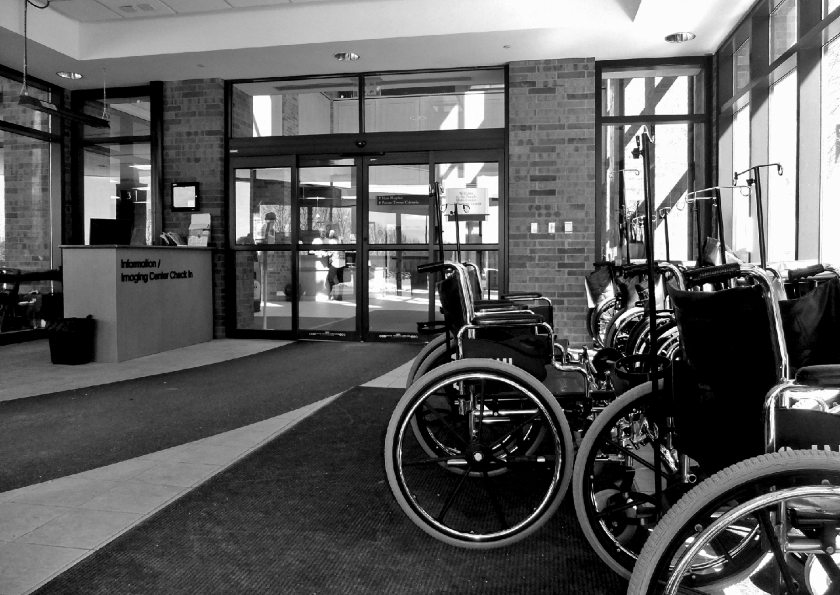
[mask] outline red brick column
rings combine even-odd
[[[510,64],[509,119],[509,250],[508,255],[509,287],[511,291],[537,291],[552,299],[555,306],[555,327],[560,338],[567,338],[574,347],[592,343],[586,328],[587,303],[584,291],[584,277],[591,270],[595,257],[595,99],[594,58],[514,62]],[[572,233],[565,233],[565,222],[572,222]],[[531,223],[538,223],[538,233],[530,233]],[[556,232],[548,233],[549,222],[555,222]]]

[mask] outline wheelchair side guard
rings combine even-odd
[[[550,341],[546,341],[547,337],[539,335],[515,337],[507,341],[500,343],[493,342],[481,339],[464,339],[463,344],[463,353],[465,358],[476,358],[491,359],[509,363],[527,372],[542,382],[547,376],[545,364],[546,360],[551,358],[551,348]]]

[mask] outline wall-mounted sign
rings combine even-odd
[[[376,197],[377,202],[377,206],[389,206],[406,205],[413,206],[428,205],[429,197],[425,195],[382,195]]]
[[[172,211],[198,211],[199,197],[198,192],[199,184],[192,182],[177,182],[171,184],[172,190]]]
[[[447,205],[446,211],[452,210],[452,205],[458,205],[458,210],[459,214],[477,215],[488,215],[488,197],[486,188],[445,188],[445,201]]]

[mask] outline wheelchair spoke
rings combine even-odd
[[[463,486],[465,481],[469,476],[472,467],[470,464],[465,473],[460,476],[459,480],[445,502],[442,510],[436,518],[437,522],[443,523],[444,518],[452,505],[457,495]]]
[[[462,456],[452,456],[450,457],[435,457],[412,461],[402,461],[401,466],[406,468],[411,467],[416,467],[426,465],[436,465],[442,463],[448,463],[452,461],[466,461]]]
[[[817,554],[815,557],[822,567],[831,583],[830,593],[836,593],[840,587],[840,569],[830,555],[824,554]]]
[[[463,438],[451,424],[444,419],[440,414],[437,409],[432,408],[425,400],[422,407],[432,413],[435,417],[449,432],[463,447],[468,447],[468,441]]]
[[[502,508],[495,491],[491,484],[491,481],[486,471],[483,474],[483,480],[484,486],[492,505],[502,529],[505,530],[509,528],[509,526],[507,522]]]
[[[495,449],[510,438],[513,434],[519,431],[539,417],[541,416],[539,411],[505,434],[493,442],[489,447],[491,449]]]

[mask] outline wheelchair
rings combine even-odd
[[[729,466],[693,488],[665,515],[641,552],[627,593],[677,593],[702,591],[702,574],[723,574],[729,577],[725,584],[727,594],[788,593],[819,595],[840,591],[840,558],[837,553],[840,524],[840,455],[837,451],[840,436],[840,364],[809,363],[837,357],[837,331],[840,326],[840,285],[835,278],[803,297],[823,305],[818,325],[805,330],[816,335],[816,346],[802,357],[790,357],[794,366],[801,359],[810,364],[800,367],[791,381],[784,378],[767,393],[764,409],[764,432],[766,453]],[[786,328],[782,338],[798,338],[783,317]],[[713,551],[722,554],[714,565],[707,564]],[[813,322],[815,310],[811,306],[808,318]],[[825,336],[825,345],[818,345]]]
[[[763,452],[763,400],[769,390],[788,375],[788,352],[785,341],[785,327],[813,324],[813,320],[791,322],[790,311],[785,322],[778,301],[780,285],[767,272],[752,265],[731,264],[694,270],[685,274],[687,287],[721,283],[740,278],[743,286],[710,293],[668,288],[680,330],[681,356],[651,375],[651,380],[633,388],[608,405],[594,421],[582,442],[575,463],[572,488],[577,516],[587,539],[603,562],[628,579],[650,533],[664,515],[701,478]],[[721,558],[706,552],[709,571],[691,570],[697,579],[693,589],[716,590],[738,577],[733,568],[721,564]],[[795,363],[802,366],[839,360],[837,347],[829,339],[809,350],[794,350]],[[840,317],[819,322],[828,326],[827,336],[838,336]],[[825,287],[835,296],[840,288],[837,278]],[[732,552],[724,547],[723,559]],[[738,559],[755,561],[747,556]]]
[[[465,262],[460,264],[459,273],[465,280],[465,299],[469,300],[473,311],[478,315],[489,312],[496,312],[526,309],[541,316],[549,328],[553,327],[553,305],[550,299],[538,293],[524,292],[506,293],[496,300],[486,299],[478,299],[484,294],[477,268],[473,263]],[[419,334],[436,336],[426,344],[413,361],[406,379],[406,388],[410,387],[415,380],[432,369],[441,365],[458,359],[454,338],[461,327],[449,320],[422,322],[417,324]],[[557,343],[554,349],[560,353],[560,357],[568,362],[572,355],[567,347]],[[440,263],[432,263],[418,267],[418,271],[422,273],[437,272],[440,268]],[[575,359],[586,361],[586,354],[576,352]],[[448,275],[454,274],[455,266],[448,268]],[[464,317],[459,317],[459,321],[463,321]]]
[[[456,546],[481,549],[505,546],[528,536],[544,524],[559,505],[570,483],[575,444],[569,418],[578,426],[587,422],[593,400],[586,370],[580,365],[568,365],[555,359],[552,327],[538,314],[521,308],[479,312],[474,311],[466,268],[459,263],[437,263],[425,270],[445,270],[449,273],[437,286],[446,322],[454,330],[458,359],[438,365],[416,378],[397,405],[389,421],[385,441],[385,466],[388,483],[399,505],[415,524],[437,539]],[[543,384],[550,369],[578,376],[582,390],[555,394]]]

